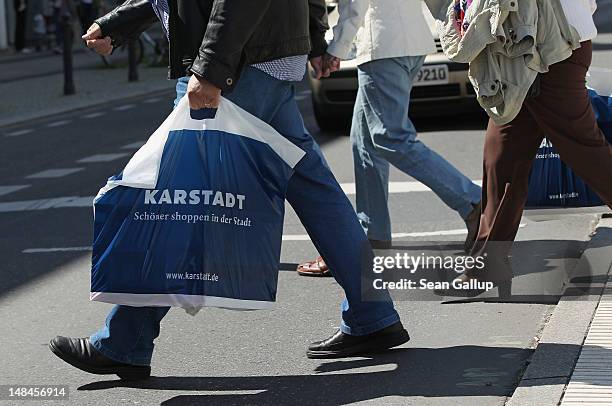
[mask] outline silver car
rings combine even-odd
[[[437,53],[427,56],[424,65],[418,74],[412,89],[410,111],[411,117],[450,115],[481,110],[477,104],[474,90],[467,76],[468,65],[449,61],[443,53],[435,26],[434,19],[423,2],[424,13],[436,42]],[[341,62],[341,69],[329,77],[318,80],[309,75],[313,107],[316,120],[321,130],[333,130],[346,127],[350,121],[357,92],[358,85],[357,78],[357,66],[354,60],[350,60]],[[336,2],[328,1],[328,5],[330,26],[335,25],[339,19]],[[326,34],[326,38],[329,42],[334,36],[331,28]]]

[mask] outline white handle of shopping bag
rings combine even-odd
[[[192,117],[189,105],[188,97],[185,94],[179,101],[173,112],[176,116],[173,121],[173,125],[170,131],[179,129],[190,130],[203,130],[213,121],[217,120],[224,115],[227,114],[225,107],[227,100],[221,97],[219,106],[216,110],[215,117],[203,119],[197,119]]]
[[[183,97],[179,102],[176,109],[178,117],[174,125],[178,124],[174,129],[215,130],[238,135],[256,140],[267,144],[292,168],[300,161],[305,154],[303,150],[298,147],[280,134],[271,126],[238,106],[229,100],[223,97],[220,98],[220,102],[214,117],[201,120],[192,118],[187,97]]]
[[[222,97],[214,118],[199,120],[191,117],[187,96],[183,97],[173,111],[157,130],[152,134],[144,146],[139,149],[125,167],[120,180],[109,181],[108,186],[115,186],[120,185],[147,189],[156,187],[162,156],[168,135],[171,131],[190,130],[215,130],[250,138],[268,144],[292,169],[303,157],[306,153],[280,134],[271,126],[236,105],[230,101]]]

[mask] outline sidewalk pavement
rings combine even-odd
[[[63,58],[61,54],[56,54],[51,51],[42,51],[28,54],[0,54],[0,83],[5,83],[11,81],[43,76],[63,72]],[[81,46],[77,46],[73,52],[73,66],[75,70],[97,67],[102,65],[102,61],[101,57]]]
[[[569,281],[564,288],[564,293],[545,326],[541,334],[534,352],[516,390],[505,406],[556,405],[567,406],[578,405],[589,405],[608,406],[612,405],[612,284],[610,277],[612,267],[612,217],[608,212],[599,223],[588,245],[570,275]]]
[[[128,82],[127,66],[122,65],[121,57],[113,59],[117,67],[105,68],[100,57],[86,50],[82,49],[74,53],[74,80],[77,94],[68,96],[63,96],[63,87],[62,56],[45,53],[37,57],[13,55],[0,57],[0,81],[2,88],[0,95],[0,127],[8,126],[26,121],[132,97],[173,90],[175,82],[167,80],[167,69],[163,67],[149,67],[144,64],[138,65],[139,82]]]

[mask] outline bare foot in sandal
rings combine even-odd
[[[316,260],[312,261],[308,261],[298,265],[297,270],[298,274],[303,276],[307,276],[322,277],[331,276],[331,272],[325,263],[322,257],[319,256]]]

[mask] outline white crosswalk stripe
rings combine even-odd
[[[82,197],[74,197],[70,196],[57,198],[10,202],[0,203],[0,212],[7,212],[50,209],[64,207],[91,207],[94,196]],[[431,190],[418,182],[390,182],[389,193],[394,194],[399,193],[422,192],[430,191]],[[342,186],[345,192],[350,195],[355,193],[355,187],[354,183],[343,183]],[[440,234],[440,232],[434,232],[431,235],[449,235],[466,233],[464,230],[446,230],[444,234]],[[405,237],[410,237],[427,236],[427,234],[419,233],[399,233],[396,238]],[[106,162],[107,157],[92,156],[88,158],[88,162]],[[286,237],[297,241],[308,238],[306,235],[303,236],[300,235],[292,237]],[[112,159],[116,159],[130,154],[125,153],[123,154],[106,154],[109,155],[121,155]],[[3,187],[0,187],[0,196],[2,193]],[[30,185],[24,185],[20,188],[28,187]],[[102,161],[98,161],[98,159],[106,159]],[[5,193],[13,192],[14,190]]]
[[[27,179],[39,179],[54,178],[58,178],[66,176],[80,171],[85,168],[77,167],[79,168],[64,168],[50,169],[46,170],[26,176]]]
[[[81,117],[84,118],[88,119],[100,117],[108,113],[104,112],[93,112],[95,113],[90,113],[83,116]]]
[[[397,238],[420,237],[441,236],[464,235],[468,232],[466,229],[453,229],[451,230],[445,230],[422,232],[400,233],[393,233],[392,238],[397,239]],[[80,247],[62,247],[40,248],[31,248],[21,251],[24,253],[40,253],[63,252],[91,251],[91,246],[82,246]],[[310,237],[306,234],[287,234],[282,237],[282,241],[310,241]],[[525,226],[525,224],[521,224],[521,228]]]
[[[145,141],[139,141],[137,142],[136,142],[122,146],[121,149],[127,149],[125,150],[134,149],[138,149],[144,145],[145,143]]]
[[[70,123],[72,121],[70,120],[62,120],[47,124],[46,127],[53,128],[65,125]]]
[[[0,213],[17,212],[35,210],[42,210],[72,207],[76,208],[79,207],[89,207],[93,206],[93,196],[84,197],[74,196],[70,196],[64,197],[19,201],[7,202],[0,202]]]
[[[389,182],[389,193],[399,193],[422,192],[428,192],[432,190],[425,185],[419,182]],[[356,192],[355,187],[355,183],[340,183],[341,186],[345,194],[350,195],[354,195]],[[483,182],[480,180],[473,180],[471,181],[480,186]]]
[[[22,129],[24,130],[20,130],[11,132],[4,134],[8,137],[12,137],[24,135],[30,133],[34,131],[34,129]]]
[[[110,154],[98,154],[83,158],[77,161],[79,163],[93,163],[108,162],[113,161],[131,154],[127,153],[112,153]]]
[[[91,246],[83,246],[81,247],[64,247],[42,248],[36,248],[26,249],[21,252],[23,253],[42,253],[65,252],[72,252],[89,251],[93,250]]]
[[[24,189],[30,187],[30,185],[10,185],[8,186],[0,186],[0,196],[2,196]]]
[[[463,235],[467,234],[467,229],[456,229],[433,231],[397,233],[393,233],[392,236],[393,239],[406,238],[431,237],[438,236],[444,236]],[[310,237],[306,234],[301,235],[283,235],[282,240],[285,241],[309,241]],[[519,227],[522,228],[526,226],[526,224],[521,223]]]
[[[113,110],[118,111],[124,111],[132,108],[136,106],[133,104],[128,104],[126,105],[120,106],[113,109]]]

